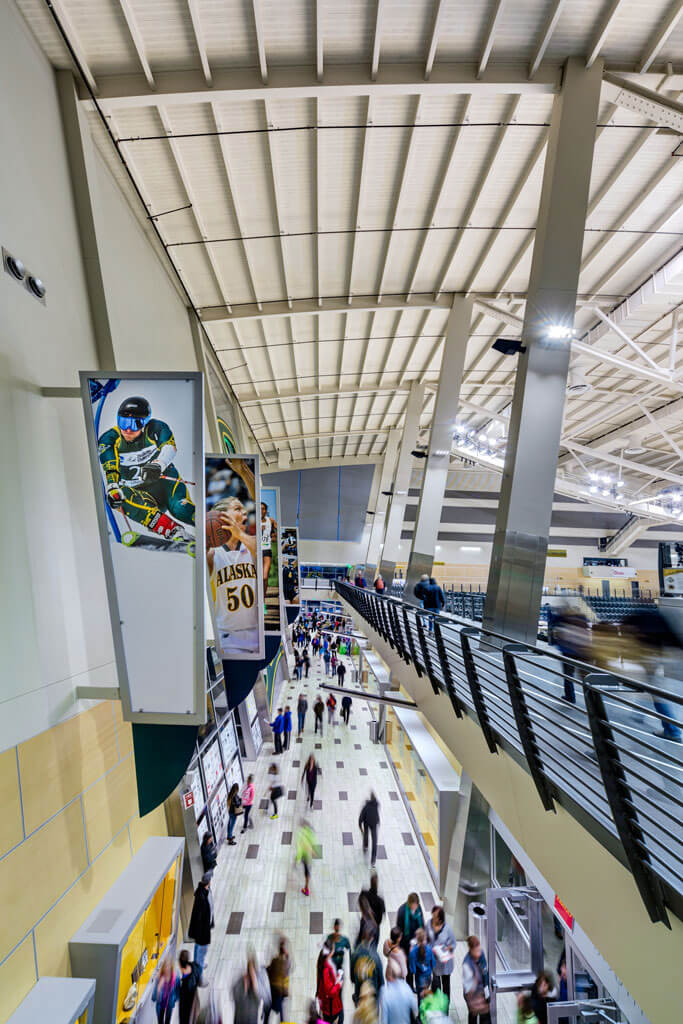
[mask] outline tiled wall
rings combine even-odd
[[[162,806],[141,820],[138,816],[131,724],[123,722],[119,702],[104,702],[0,754],[0,1003],[0,1024],[4,1023],[40,975],[70,975],[68,941],[149,836],[168,834]]]

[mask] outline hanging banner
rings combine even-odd
[[[298,529],[294,527],[283,527],[281,532],[282,570],[283,591],[285,607],[300,606],[300,572],[298,552]]]
[[[279,488],[262,487],[260,501],[260,522],[265,602],[265,633],[281,633],[282,626],[281,619],[282,587],[281,572],[281,563],[279,547],[279,523],[280,519]]]
[[[80,377],[115,652],[124,718],[137,723],[201,725],[206,716],[204,650],[204,562],[195,558],[195,537],[204,533],[203,437],[203,383],[201,373],[122,373],[108,377],[95,372],[81,372]]]
[[[258,659],[264,657],[263,587],[261,535],[257,520],[259,504],[259,470],[258,455],[212,455],[205,456],[206,516],[206,553],[209,600],[214,620],[216,648],[223,660]]]
[[[223,417],[217,416],[217,425],[222,446],[226,454],[233,454],[237,450],[233,431]]]

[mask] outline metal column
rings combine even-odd
[[[393,490],[387,517],[380,566],[380,572],[386,584],[390,586],[393,580],[404,519],[407,496],[410,483],[413,460],[412,451],[416,445],[424,399],[425,387],[420,381],[413,381],[406,408],[403,432],[393,484]]]
[[[462,296],[456,296],[449,316],[443,353],[438,389],[436,397],[429,445],[407,571],[404,595],[406,600],[414,602],[413,587],[423,573],[431,574],[441,517],[441,513],[450,461],[450,454],[472,316],[472,299]]]
[[[400,437],[400,432],[395,428],[388,434],[380,480],[379,491],[375,504],[366,559],[366,577],[369,586],[372,582],[382,549],[382,539],[384,535],[385,520],[389,497],[381,492],[390,490],[393,479]]]
[[[526,351],[520,355],[511,410],[509,434],[487,590],[484,626],[518,640],[535,643],[542,591],[570,354],[570,337],[558,337],[558,327],[570,332],[573,327],[602,76],[602,61],[596,61],[589,70],[579,58],[570,58],[565,64],[562,87],[554,101],[527,298],[522,337]]]

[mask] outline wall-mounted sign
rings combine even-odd
[[[573,931],[574,923],[574,917],[557,895],[555,895],[554,904],[554,910],[556,914],[564,924],[570,931]]]
[[[194,806],[194,795],[191,790],[184,793],[183,796],[183,801],[185,809],[189,809],[188,810]]]
[[[546,553],[548,557],[556,557],[567,558],[567,550],[558,548],[548,548]]]
[[[271,487],[261,487],[260,498],[260,515],[259,526],[261,534],[265,604],[264,628],[266,633],[281,633],[281,595],[282,591],[280,547],[280,513],[279,488]]]
[[[118,373],[115,377],[82,371],[80,377],[115,652],[124,718],[132,722],[188,725],[205,723],[204,608],[204,561],[195,557],[195,538],[204,536],[203,422],[203,381],[200,373]]]
[[[298,529],[294,527],[283,527],[281,534],[282,572],[283,595],[285,606],[298,606],[300,602],[300,571],[298,547]]]

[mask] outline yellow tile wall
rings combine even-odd
[[[68,941],[105,894],[135,853],[151,835],[168,835],[163,808],[158,808],[141,820],[138,815],[131,725],[123,722],[119,703],[104,702],[10,750],[0,753],[0,905],[3,914],[0,929],[0,1024],[4,1023],[40,976],[69,976]]]

